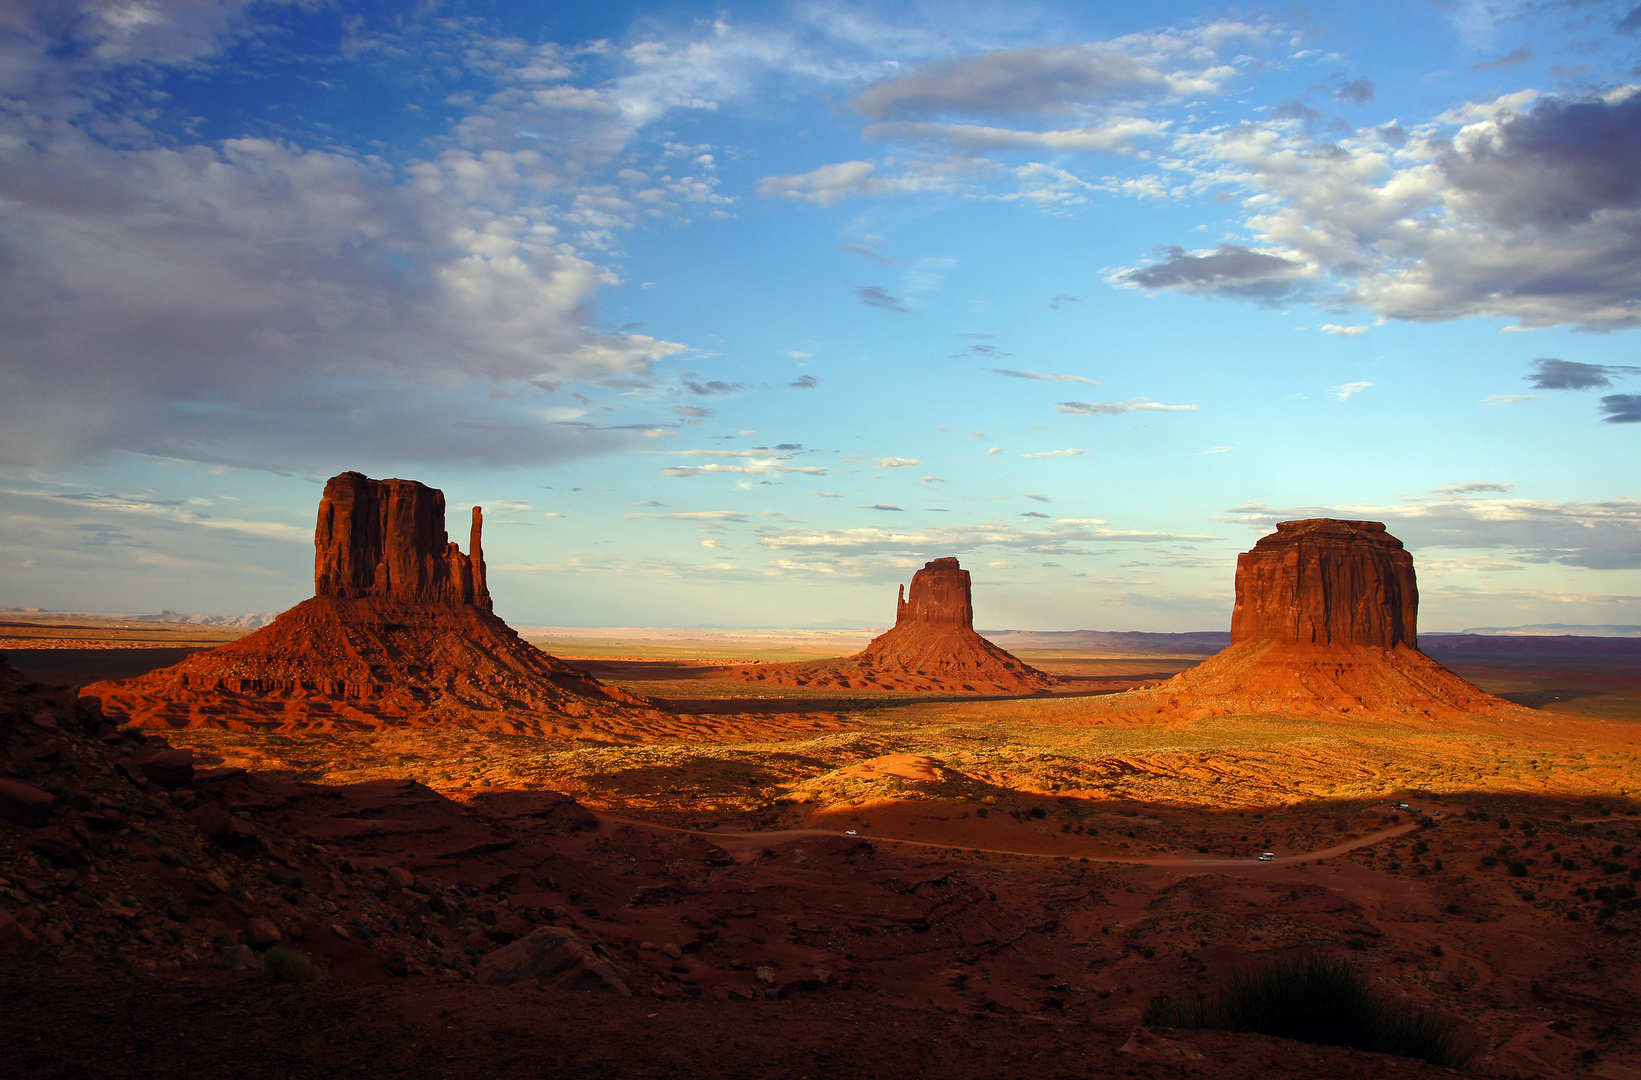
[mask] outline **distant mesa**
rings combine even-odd
[[[863,651],[848,657],[820,661],[762,665],[731,669],[735,678],[748,682],[815,688],[895,690],[940,693],[1027,694],[1046,691],[1058,682],[1053,676],[1031,667],[974,632],[970,574],[953,557],[928,561],[899,592],[895,626],[872,641]]]
[[[481,543],[482,509],[473,508],[469,550],[465,554],[446,536],[444,493],[409,479],[374,480],[351,471],[330,479],[320,502],[316,532],[315,596],[235,642],[192,655],[178,665],[128,680],[87,685],[112,720],[147,728],[208,727],[237,729],[338,730],[401,726],[453,725],[520,734],[639,733],[669,718],[642,699],[605,685],[525,642],[493,613]]]
[[[1284,522],[1238,559],[1230,647],[1153,689],[1127,693],[1113,705],[1190,717],[1250,713],[1283,713],[1444,718],[1497,711],[1515,711],[1518,707],[1484,692],[1426,656],[1417,646],[1417,589],[1412,557],[1381,522],[1320,519]]]

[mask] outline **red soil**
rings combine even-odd
[[[1257,640],[1234,645],[1153,689],[1129,692],[1109,699],[1112,709],[1148,711],[1180,718],[1269,713],[1449,719],[1475,715],[1528,715],[1527,711],[1483,691],[1413,648],[1339,644],[1318,646]]]
[[[400,726],[460,725],[519,734],[642,734],[670,718],[640,698],[601,683],[527,643],[497,617],[477,607],[321,596],[305,601],[269,625],[234,642],[189,657],[175,666],[128,680],[90,684],[83,693],[98,700],[108,717],[143,728],[217,727],[234,729],[329,730]]]

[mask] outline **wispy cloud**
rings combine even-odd
[[[1024,459],[1070,457],[1089,453],[1088,449],[1072,448],[1023,454],[1019,456]]]
[[[992,371],[997,374],[1020,379],[1080,383],[1098,386],[1103,384],[1096,380],[1080,376],[1049,373],[1040,373],[1029,370],[997,369],[995,367]]]
[[[1083,402],[1079,401],[1061,402],[1055,406],[1055,411],[1072,415],[1095,416],[1110,416],[1136,411],[1181,412],[1197,411],[1197,405],[1167,405],[1144,398],[1136,397],[1120,402]]]
[[[1348,400],[1352,397],[1373,386],[1373,382],[1363,381],[1356,381],[1328,388],[1328,392],[1341,402]]]
[[[897,313],[911,313],[903,299],[892,294],[881,286],[872,285],[868,286],[855,286],[854,291],[861,304]]]
[[[686,511],[663,513],[629,513],[621,515],[622,519],[657,519],[691,521],[746,521],[748,514],[741,511],[717,510],[715,511]]]

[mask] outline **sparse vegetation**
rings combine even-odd
[[[264,970],[271,977],[279,981],[293,983],[314,981],[323,977],[323,971],[315,961],[302,952],[285,945],[275,945],[263,955]]]
[[[1340,1046],[1419,1059],[1448,1069],[1462,1066],[1475,1052],[1460,1036],[1452,1020],[1437,1012],[1388,999],[1373,989],[1360,971],[1348,961],[1316,956],[1280,960],[1253,972],[1232,974],[1200,1001],[1165,995],[1153,1000],[1143,1015],[1147,1024],[1180,1028],[1204,1028],[1255,1033],[1318,1044]]]

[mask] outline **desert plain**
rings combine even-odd
[[[1517,706],[1504,714],[1422,721],[1403,716],[1262,714],[1161,718],[1117,707],[1214,652],[1212,634],[1149,641],[1097,635],[988,635],[1058,684],[1029,697],[768,685],[736,676],[760,665],[811,662],[864,646],[870,632],[580,631],[541,627],[520,634],[574,668],[654,704],[669,720],[639,731],[593,716],[533,735],[461,727],[183,728],[148,734],[86,725],[83,736],[21,725],[11,754],[78,791],[86,853],[60,865],[6,836],[5,896],[42,949],[3,967],[6,1039],[32,1076],[80,1075],[93,1059],[119,1077],[230,1067],[242,1075],[478,1076],[521,1067],[551,1075],[988,1076],[1358,1076],[1446,1071],[1413,1058],[1219,1031],[1177,1031],[1143,1022],[1158,996],[1206,992],[1229,974],[1287,954],[1343,956],[1394,997],[1451,1017],[1465,1045],[1463,1069],[1487,1077],[1641,1076],[1636,884],[1641,877],[1641,664],[1625,639],[1422,639],[1425,650],[1474,685]],[[1,646],[20,673],[7,693],[15,716],[70,710],[78,687],[161,668],[247,631],[115,618],[8,615]],[[542,926],[562,927],[620,972],[621,993],[475,985],[484,956]],[[286,985],[256,969],[254,918],[319,963],[326,978]],[[168,792],[121,764],[160,745],[192,750],[195,779]],[[39,1018],[62,1009],[96,1020],[69,1048]]]

